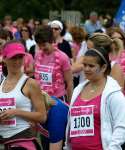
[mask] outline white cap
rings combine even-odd
[[[63,29],[63,25],[60,21],[56,20],[55,20],[51,22],[50,21],[50,26],[53,27],[57,27],[58,26],[62,31]]]

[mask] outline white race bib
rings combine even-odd
[[[70,114],[71,112],[71,118],[70,122],[71,120],[70,131],[70,137],[88,136],[94,136],[94,116],[93,114],[94,110],[93,112],[94,106],[92,105],[90,106],[73,106],[75,107],[71,108]]]
[[[37,65],[36,68],[36,73],[39,74],[39,78],[41,86],[52,86],[53,79],[52,76],[53,70],[53,66],[39,65]]]
[[[52,83],[52,73],[46,72],[41,72],[40,75],[42,82],[47,83]]]

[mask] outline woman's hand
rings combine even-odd
[[[16,115],[17,109],[8,109],[6,110],[1,112],[0,115],[0,122],[2,122],[8,119],[10,119]]]

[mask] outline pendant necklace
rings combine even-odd
[[[92,85],[91,83],[91,88],[93,88],[89,91],[92,93],[93,93],[97,90],[97,86],[96,85]]]

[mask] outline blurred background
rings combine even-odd
[[[0,0],[0,18],[1,20],[4,16],[9,14],[10,15],[15,19],[19,17],[24,17],[22,18],[27,19],[32,18],[37,19],[35,18],[40,19],[47,18],[51,19],[52,16],[57,18],[58,16],[58,19],[61,19],[62,11],[66,10],[78,11],[80,12],[82,22],[88,18],[89,14],[92,10],[97,11],[99,15],[104,15],[109,14],[113,16],[115,15],[119,7],[121,0],[19,0]]]

